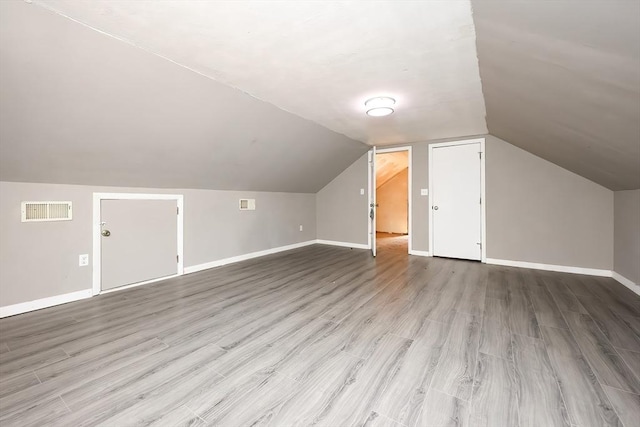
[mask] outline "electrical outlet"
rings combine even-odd
[[[300,225],[299,227],[299,231],[301,231],[302,233],[303,229],[303,225]]]
[[[365,191],[362,187],[360,190],[360,195],[364,195],[365,193]]]
[[[79,266],[88,266],[89,262],[89,255],[87,254],[81,254],[83,255],[79,255]]]

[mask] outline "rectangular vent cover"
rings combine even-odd
[[[240,199],[239,202],[239,209],[242,210],[255,210],[255,199]]]
[[[21,218],[22,222],[49,221],[53,221],[72,220],[72,202],[68,201],[41,201],[31,202],[21,202]]]

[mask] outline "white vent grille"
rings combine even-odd
[[[255,210],[255,199],[240,199],[239,202],[239,209],[242,210]]]
[[[51,221],[72,220],[72,202],[68,201],[38,201],[36,202],[22,202],[21,207],[21,218],[22,222]]]

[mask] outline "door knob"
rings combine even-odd
[[[434,210],[438,210],[438,206],[434,206],[433,210],[434,208]]]
[[[110,231],[108,230],[102,230],[101,232],[102,236],[107,237],[111,236],[110,235]]]

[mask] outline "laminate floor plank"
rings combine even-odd
[[[640,394],[640,381],[600,330],[590,316],[577,313],[566,313],[565,315],[577,344],[585,358],[602,385],[607,385],[638,394]]]
[[[625,427],[632,427],[637,426],[640,420],[640,395],[630,393],[608,386],[603,386],[617,414]]]
[[[519,426],[517,393],[512,381],[509,363],[506,359],[480,353],[478,357],[473,386],[473,392],[470,415],[470,424],[479,427],[506,426]]]
[[[122,418],[123,414],[131,415],[131,408],[137,405],[137,409],[151,420],[161,417],[165,410],[171,410],[184,404],[185,393],[197,393],[215,387],[224,378],[209,367],[209,363],[225,352],[211,344],[187,352],[183,351],[176,352],[167,360],[157,360],[158,352],[147,359],[157,359],[123,375],[113,374],[100,384],[94,383],[61,395],[72,412],[56,421],[56,425],[69,426],[95,425],[106,422],[111,425],[123,425]],[[164,351],[169,353],[171,348]]]
[[[542,326],[542,331],[550,361],[559,384],[567,409],[572,424],[583,426],[621,426],[620,421],[602,387],[596,378],[573,338],[569,330]]]
[[[509,325],[511,332],[535,338],[540,338],[540,333],[538,321],[535,312],[534,308],[528,293],[525,289],[516,286],[509,288],[507,296],[507,310],[509,318]]]
[[[616,348],[617,351],[630,368],[634,373],[636,377],[640,379],[640,353],[618,348]]]
[[[341,425],[354,425],[367,419],[378,401],[382,398],[385,388],[397,373],[404,362],[412,341],[404,338],[387,335],[368,360],[364,360],[347,354],[343,360],[336,358],[334,364],[327,369],[320,369],[303,384],[311,384],[307,387],[302,387],[301,391],[293,394],[272,420],[272,425],[302,425],[313,424],[330,426]],[[327,379],[319,382],[317,375],[324,375]],[[340,368],[335,367],[339,363]]]
[[[358,423],[364,427],[403,427],[404,425],[396,422],[389,418],[375,412],[371,412],[364,422]]]
[[[616,347],[638,352],[640,352],[640,336],[625,322],[599,300],[596,298],[577,295],[578,299],[610,342]]]
[[[0,416],[0,425],[7,426],[34,426],[52,425],[58,422],[60,419],[69,414],[69,410],[61,398],[56,395],[44,400],[35,402],[26,409],[22,411],[10,412],[3,412]]]
[[[556,426],[570,426],[566,407],[550,361],[547,353],[546,346],[542,340],[514,334],[509,352],[512,358],[511,373],[517,393],[519,421],[521,427]]]
[[[116,374],[121,370],[125,371],[127,366],[149,355],[167,348],[165,344],[156,339],[152,339],[141,344],[130,347],[120,353],[105,357],[93,364],[80,367],[72,367],[56,376],[48,379],[40,384],[36,384],[0,398],[0,409],[14,411],[27,408],[35,401],[43,400],[59,394],[69,393],[88,384],[93,384],[94,387],[107,382],[111,375]]]
[[[485,310],[480,333],[479,350],[480,352],[498,357],[505,358],[509,358],[509,350],[511,343],[511,333],[509,325],[509,319],[506,300],[486,297],[485,302]]]
[[[568,327],[560,310],[554,300],[551,294],[546,287],[541,287],[536,289],[532,289],[528,291],[528,295],[529,295],[534,308],[534,312],[539,325],[561,328],[568,328]]]
[[[35,385],[40,384],[40,381],[33,372],[26,372],[24,374],[7,378],[8,379],[0,378],[0,398],[10,395],[14,394]],[[0,405],[2,405],[2,401],[0,400]]]
[[[636,418],[636,395],[622,390],[636,391],[640,361],[640,316],[633,315],[640,298],[608,279],[490,265],[453,259],[407,256],[407,236],[381,236],[376,259],[368,251],[315,245],[198,272],[0,320],[0,425],[7,427],[31,425],[128,427],[132,425],[266,425],[273,427],[313,424],[319,426],[436,426],[492,424],[521,425],[620,425]]]
[[[426,394],[418,425],[424,427],[460,427],[469,426],[473,427],[469,420],[469,402],[465,401],[430,388]]]
[[[385,389],[380,400],[375,407],[375,412],[408,426],[414,426],[418,425],[420,413],[422,409],[426,393],[430,385],[444,345],[448,336],[451,325],[427,320],[414,339],[399,371]]]
[[[208,424],[185,406],[182,406],[165,413],[159,418],[146,424],[151,427],[204,427]]]
[[[0,379],[5,379],[24,374],[64,359],[70,357],[60,348],[56,348],[49,350],[35,353],[24,356],[11,352],[0,354]]]
[[[544,280],[547,288],[558,308],[561,312],[572,311],[582,313],[587,313],[586,309],[582,306],[576,297],[564,283],[561,278],[554,277],[554,278],[547,276]]]
[[[452,323],[447,341],[443,348],[441,357],[435,372],[431,387],[446,394],[468,401],[471,397],[476,360],[478,352],[480,326],[479,317],[458,313]]]

